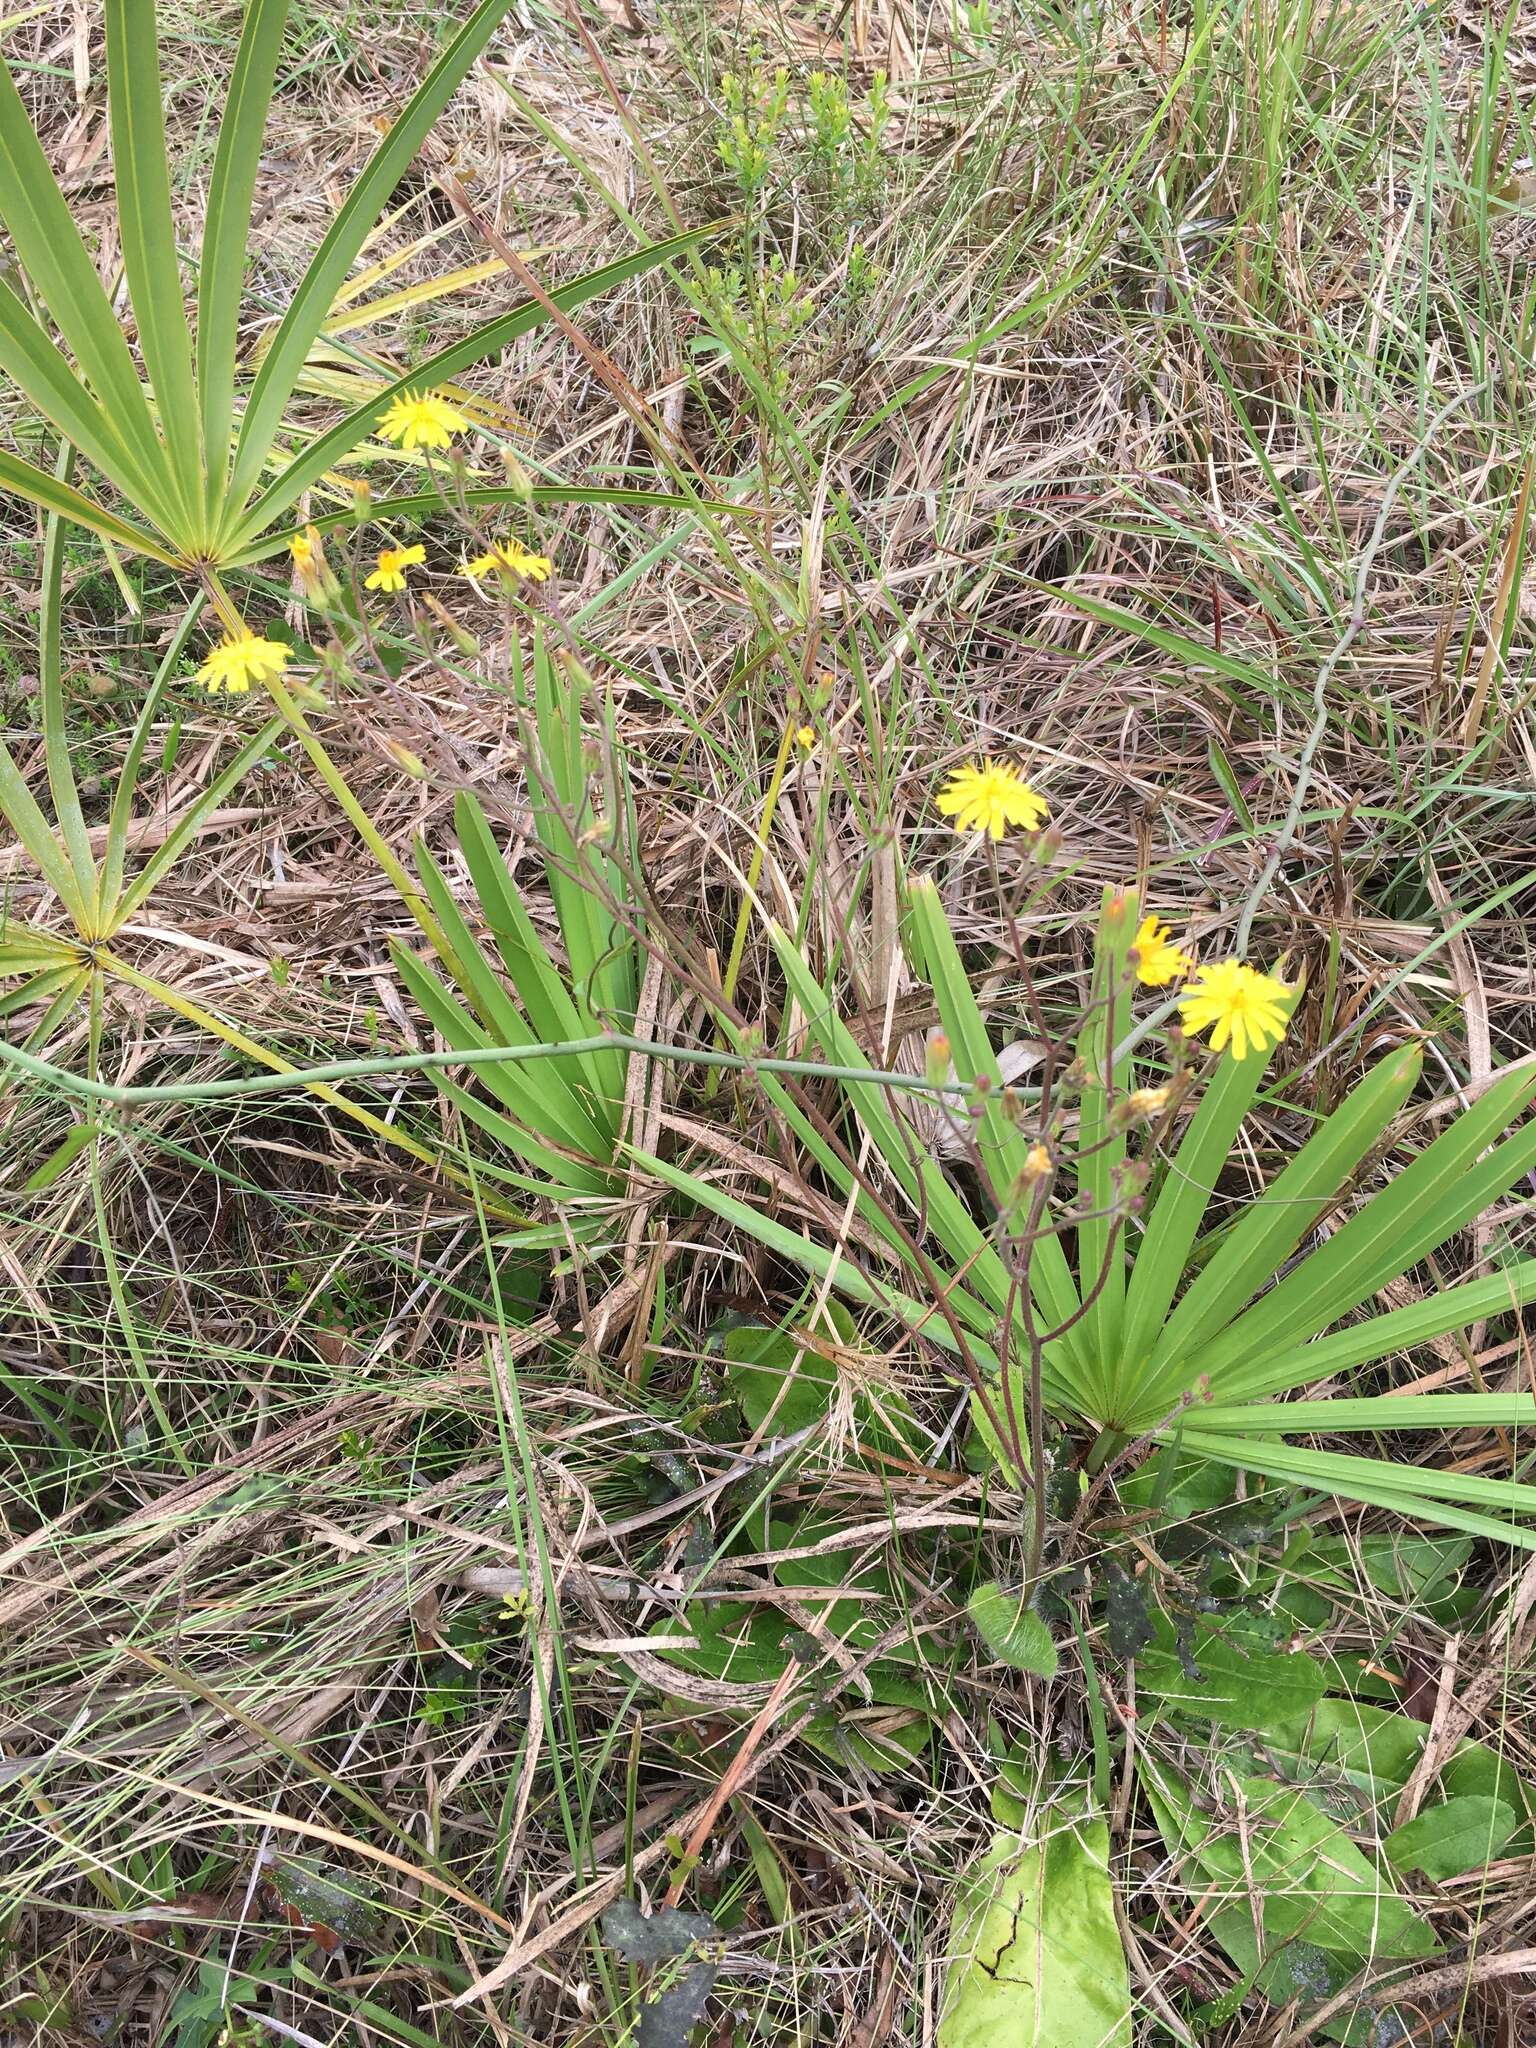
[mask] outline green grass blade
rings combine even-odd
[[[579,1011],[562,976],[534,926],[481,807],[472,794],[464,790],[455,802],[455,829],[484,916],[505,967],[537,1037],[547,1044],[589,1036],[592,1022]],[[612,1078],[593,1055],[576,1055],[594,1096],[601,1099]]]
[[[433,387],[494,355],[550,318],[542,302],[531,299],[435,354],[395,380],[308,444],[246,511],[238,513],[225,538],[235,549],[272,525],[300,495],[370,434],[396,395]],[[721,231],[717,223],[638,250],[548,293],[552,303],[567,313],[586,301],[652,269]],[[231,493],[234,506],[239,508],[258,486],[268,449],[247,455],[244,430]],[[261,372],[264,376],[272,358],[269,354]]]
[[[1136,1247],[1127,1290],[1123,1330],[1123,1349],[1128,1372],[1137,1372],[1143,1359],[1150,1358],[1186,1268],[1199,1226],[1259,1087],[1268,1061],[1254,1056],[1241,1061],[1228,1057],[1221,1059],[1167,1168],[1144,1232]],[[1300,994],[1293,989],[1282,1005],[1288,1018]]]
[[[1207,1372],[1218,1384],[1224,1372],[1245,1368],[1326,1328],[1432,1250],[1481,1211],[1536,1161],[1536,1121],[1480,1160],[1491,1139],[1536,1096],[1536,1076],[1528,1067],[1504,1076],[1332,1236],[1217,1338],[1188,1361],[1190,1373]]]
[[[1167,1320],[1151,1359],[1158,1388],[1169,1389],[1171,1375],[1234,1320],[1289,1256],[1326,1207],[1335,1198],[1411,1093],[1421,1070],[1422,1052],[1410,1045],[1378,1062],[1257,1199],[1248,1205]]]
[[[291,299],[252,386],[241,425],[227,496],[232,508],[243,506],[257,486],[282,423],[283,414],[310,350],[365,239],[440,114],[507,11],[511,0],[483,0],[444,48],[381,144],[355,181]],[[301,480],[282,502],[286,506],[306,485]],[[231,529],[220,537],[234,545],[237,537]]]
[[[202,245],[197,307],[196,364],[208,484],[207,509],[211,523],[216,523],[230,466],[239,327],[253,202],[274,80],[291,0],[249,0],[227,94],[209,188]]]
[[[1180,666],[1204,675],[1220,676],[1241,686],[1240,692],[1224,691],[1230,702],[1247,702],[1253,693],[1274,695],[1276,684],[1257,664],[1235,657],[1169,628],[1161,627],[1130,609],[1085,595],[1080,589],[1062,591],[1061,602],[1088,618],[1126,634],[1132,640],[1155,648]],[[1020,586],[1045,596],[1052,587],[1021,577]]]
[[[205,525],[201,424],[193,375],[191,342],[172,211],[154,0],[105,0],[109,118],[123,264],[145,364],[150,377],[168,463],[191,538],[202,539]]]
[[[177,674],[194,627],[204,608],[205,600],[200,594],[189,606],[158,667],[134,725],[119,774],[110,814],[99,889],[100,911],[108,930],[116,930],[124,914],[118,907],[122,889],[139,771],[158,708],[170,680]]]
[[[116,906],[115,921],[117,927],[133,916],[163,878],[173,868],[206,819],[264,755],[285,723],[281,718],[273,718],[243,743],[227,766],[208,785],[182,815],[152,857],[138,873]]]
[[[106,410],[94,399],[24,301],[7,285],[0,281],[0,368],[46,419],[104,476],[161,528],[176,521],[173,502],[164,496],[164,479],[145,467]]]
[[[81,937],[99,938],[100,891],[98,873],[71,760],[71,743],[64,701],[61,652],[64,522],[54,513],[45,523],[39,613],[40,691],[45,765],[55,817],[82,904],[88,911],[90,922]],[[66,447],[60,458],[58,475],[66,483],[74,452]]]
[[[0,449],[0,492],[20,496],[47,512],[56,513],[78,525],[107,538],[130,553],[140,553],[169,566],[178,566],[177,559],[154,535],[99,506],[69,485],[21,458]]]
[[[122,330],[31,123],[7,66],[0,62],[0,216],[11,235],[17,257],[94,394],[145,473],[165,479],[165,498],[174,499],[169,461]]]
[[[1030,1143],[999,1106],[1004,1088],[994,1052],[934,885],[925,878],[910,885],[909,900],[913,930],[949,1042],[956,1075],[967,1084],[985,1078],[992,1093],[978,1126],[978,1146],[998,1194],[1006,1196],[1023,1167]],[[1031,1293],[1051,1324],[1066,1322],[1081,1305],[1066,1257],[1057,1235],[1047,1233],[1034,1244],[1030,1267]],[[1083,1357],[1080,1324],[1059,1341],[1074,1360]]]
[[[1080,1100],[1078,1200],[1087,1212],[1078,1227],[1078,1289],[1084,1300],[1094,1296],[1085,1314],[1083,1345],[1102,1390],[1103,1414],[1119,1420],[1128,1365],[1121,1344],[1125,1289],[1125,1245],[1120,1178],[1126,1155],[1125,1128],[1114,1112],[1129,1090],[1129,1062],[1113,1056],[1130,1014],[1132,993],[1127,959],[1138,924],[1136,893],[1104,890],[1096,941],[1090,1006],[1077,1045],[1084,1078]]]
[[[665,1183],[803,1271],[827,1282],[850,1299],[892,1317],[951,1353],[958,1349],[951,1326],[932,1304],[923,1304],[896,1289],[888,1288],[852,1262],[847,1250],[835,1252],[729,1195],[713,1183],[626,1143],[621,1151]],[[995,1353],[980,1340],[971,1340],[967,1346],[975,1360],[995,1374],[1001,1369]]]

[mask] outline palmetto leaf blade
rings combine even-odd
[[[1433,1292],[1423,1301],[1354,1324],[1334,1334],[1250,1361],[1222,1375],[1219,1392],[1225,1399],[1257,1400],[1400,1353],[1488,1317],[1511,1312],[1536,1298],[1536,1260],[1525,1260],[1484,1278]]]
[[[1536,1121],[1479,1159],[1502,1128],[1536,1096],[1536,1074],[1528,1066],[1502,1076],[1387,1185],[1245,1313],[1185,1363],[1191,1373],[1208,1372],[1215,1379],[1319,1333],[1365,1300],[1384,1282],[1405,1271],[1475,1216],[1536,1162]]]
[[[154,0],[106,0],[108,106],[123,262],[143,355],[153,385],[170,474],[174,477],[184,522],[181,537],[191,542],[201,537],[204,526],[201,426],[192,366],[192,351],[172,213]]]
[[[25,303],[8,285],[0,282],[0,367],[40,412],[91,464],[162,529],[176,522],[174,502],[166,494],[166,478],[145,466],[106,409],[91,394]]]
[[[240,313],[253,200],[273,86],[290,0],[249,0],[230,82],[210,183],[201,255],[196,343],[198,388],[202,417],[210,518],[217,512],[229,470]]]
[[[101,407],[108,413],[145,474],[164,477],[169,495],[171,472],[148,402],[118,321],[36,135],[7,66],[0,64],[0,216],[11,235],[18,259]]]
[[[1536,1488],[1516,1481],[1428,1471],[1414,1465],[1297,1447],[1246,1435],[1240,1430],[1205,1432],[1185,1425],[1182,1442],[1186,1455],[1210,1458],[1240,1470],[1263,1474],[1290,1486],[1308,1486],[1330,1495],[1388,1509],[1416,1522],[1431,1522],[1526,1549],[1536,1549]]]
[[[54,812],[79,895],[90,916],[90,927],[81,937],[99,937],[99,880],[71,759],[71,745],[64,704],[61,655],[63,543],[65,526],[57,513],[46,520],[39,613],[40,692],[42,709],[45,765]],[[66,447],[59,461],[59,479],[66,482],[74,453]]]
[[[357,179],[301,280],[266,353],[249,396],[240,430],[228,494],[232,506],[242,506],[257,487],[290,397],[310,349],[330,313],[335,296],[384,205],[444,107],[505,14],[511,0],[483,0],[437,58],[390,131]],[[251,535],[227,530],[222,537],[232,544]]]
[[[405,392],[425,390],[492,356],[550,318],[542,301],[530,299],[442,350],[388,384],[322,434],[314,438],[237,519],[227,535],[228,546],[237,550],[273,524],[296,499],[373,431],[394,398]],[[720,231],[718,223],[635,251],[548,293],[551,302],[565,312],[669,260]],[[243,445],[236,489],[243,496],[256,485],[260,467],[247,479]],[[273,357],[263,364],[263,376]]]
[[[46,511],[57,514],[116,543],[129,552],[143,554],[170,566],[177,566],[177,559],[155,535],[98,505],[56,477],[7,451],[0,450],[0,490],[25,498]]]
[[[1252,1105],[1267,1064],[1258,1057],[1241,1060],[1222,1058],[1167,1168],[1136,1254],[1128,1286],[1122,1338],[1127,1359],[1133,1363],[1153,1348],[1185,1269],[1197,1232],[1237,1134]],[[1300,994],[1293,988],[1280,1003],[1288,1018]]]
[[[1154,1346],[1142,1413],[1151,1419],[1191,1380],[1186,1364],[1238,1317],[1343,1188],[1411,1092],[1423,1064],[1420,1049],[1410,1045],[1378,1062],[1314,1133],[1270,1185],[1245,1210],[1173,1310]]]

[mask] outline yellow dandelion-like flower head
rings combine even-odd
[[[1179,1008],[1185,1030],[1193,1035],[1210,1028],[1210,1045],[1219,1052],[1230,1043],[1234,1057],[1241,1061],[1280,1042],[1288,1025],[1284,999],[1292,992],[1288,984],[1242,963],[1228,960],[1198,969]]]
[[[420,448],[440,450],[449,447],[455,435],[468,431],[471,422],[439,393],[431,391],[415,395],[408,392],[397,395],[377,422],[377,431],[385,439],[408,451]]]
[[[318,535],[312,526],[294,535],[289,542],[289,552],[295,567],[302,573],[309,571],[314,564]]]
[[[808,753],[816,747],[816,734],[813,727],[806,725],[802,725],[795,729],[793,736],[796,745]]]
[[[389,592],[404,591],[407,586],[407,570],[425,562],[425,547],[417,544],[404,548],[385,548],[377,554],[377,567],[365,578],[365,588]]]
[[[1153,915],[1141,920],[1132,946],[1132,960],[1137,980],[1146,987],[1163,987],[1190,972],[1192,964],[1189,954],[1174,942],[1171,931]]]
[[[230,635],[210,649],[197,672],[197,679],[210,694],[239,694],[248,691],[253,681],[261,683],[282,675],[292,658],[292,648],[244,630]]]
[[[549,557],[529,552],[516,540],[494,540],[489,550],[467,562],[461,573],[471,578],[482,578],[494,571],[500,571],[510,578],[542,583],[552,575],[553,563]]]
[[[999,841],[1009,827],[1020,826],[1026,831],[1035,832],[1048,815],[1048,805],[1011,763],[987,760],[980,766],[969,765],[955,772],[936,801],[940,813],[951,818],[957,833],[985,833]]]

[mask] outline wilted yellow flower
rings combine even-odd
[[[1047,802],[1034,791],[1011,763],[988,760],[980,766],[968,766],[955,772],[936,802],[940,813],[953,819],[956,832],[989,833],[994,840],[1000,840],[1008,826],[1019,826],[1034,832],[1048,815]]]
[[[1125,1099],[1126,1114],[1132,1118],[1151,1117],[1161,1114],[1169,1102],[1171,1091],[1167,1085],[1153,1088],[1144,1087],[1133,1090]]]
[[[1026,1184],[1033,1184],[1052,1172],[1055,1164],[1050,1148],[1042,1141],[1037,1140],[1028,1148],[1020,1173],[1020,1180]]]
[[[1148,916],[1139,925],[1131,951],[1137,980],[1145,986],[1162,988],[1178,977],[1189,973],[1192,963],[1189,955],[1173,941],[1171,931],[1154,916]]]
[[[1193,1035],[1211,1026],[1210,1046],[1220,1052],[1230,1041],[1235,1058],[1245,1060],[1251,1051],[1262,1052],[1283,1038],[1287,1022],[1282,1000],[1291,992],[1287,984],[1237,961],[1225,961],[1197,970],[1190,993],[1179,1002],[1184,1029]]]
[[[286,644],[269,640],[245,630],[228,636],[222,642],[210,649],[197,673],[197,678],[211,695],[223,692],[237,694],[248,691],[253,681],[265,682],[282,674],[292,658],[292,649]]]
[[[465,564],[461,573],[472,578],[482,577],[495,570],[501,570],[511,576],[539,583],[549,579],[554,565],[549,557],[531,553],[514,540],[493,541],[489,550]]]
[[[436,391],[415,395],[406,392],[397,396],[379,419],[377,429],[380,436],[408,451],[417,448],[446,449],[456,434],[468,431],[471,422]]]
[[[807,752],[813,750],[816,744],[816,734],[814,728],[807,725],[803,725],[795,729],[793,737],[796,744],[803,750]]]
[[[425,547],[417,544],[406,548],[385,548],[378,553],[376,569],[365,578],[365,588],[389,592],[403,591],[407,586],[406,570],[425,562]]]
[[[318,539],[316,528],[309,527],[291,537],[289,548],[292,561],[302,575],[313,567]]]

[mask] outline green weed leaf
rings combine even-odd
[[[1129,1983],[1109,1885],[1107,1826],[1063,1816],[1057,1806],[1052,1831],[1025,1841],[1012,1833],[998,1835],[970,1881],[956,1917],[951,1946],[953,1957],[937,2034],[938,2048],[1130,2048],[1132,2036]]]
[[[1311,1706],[1322,1696],[1325,1680],[1322,1668],[1304,1653],[1270,1648],[1261,1627],[1247,1617],[1233,1616],[1193,1629],[1186,1644],[1164,1614],[1153,1616],[1154,1640],[1137,1660],[1138,1695],[1160,1702],[1169,1713],[1212,1721],[1226,1727],[1262,1731]]]
[[[1055,1676],[1059,1666],[1059,1653],[1046,1624],[1037,1612],[991,1580],[974,1589],[967,1603],[968,1616],[994,1657],[1033,1676],[1048,1679]]]
[[[1480,1868],[1500,1855],[1514,1834],[1519,1820],[1512,1806],[1488,1796],[1466,1793],[1429,1808],[1386,1836],[1381,1849],[1395,1871],[1419,1871],[1436,1883]]]

